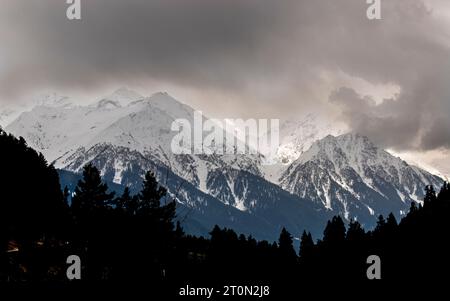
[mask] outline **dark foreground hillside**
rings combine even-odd
[[[367,233],[356,220],[347,225],[338,216],[329,221],[319,241],[314,241],[308,231],[301,234],[300,250],[294,249],[291,234],[283,229],[277,242],[257,241],[250,236],[239,235],[231,229],[212,228],[208,238],[185,235],[180,225],[174,223],[176,204],[167,194],[165,188],[159,185],[150,170],[146,175],[140,192],[133,196],[127,188],[120,196],[109,193],[107,185],[102,182],[99,171],[92,165],[85,166],[83,177],[77,184],[69,207],[67,191],[61,191],[57,173],[53,167],[48,165],[42,155],[27,147],[26,142],[0,131],[0,283],[13,285],[36,284],[63,287],[82,287],[96,283],[101,286],[113,284],[116,289],[128,285],[148,288],[150,292],[165,292],[169,295],[179,295],[197,287],[214,287],[215,294],[223,295],[227,289],[229,294],[252,294],[269,292],[271,296],[305,288],[311,283],[327,286],[331,283],[367,285],[377,283],[421,283],[422,288],[429,282],[441,280],[447,281],[450,264],[448,259],[450,236],[450,185],[446,182],[437,193],[433,187],[426,187],[426,195],[423,205],[412,205],[409,212],[400,222],[392,214],[386,217],[380,216],[376,228]],[[75,275],[71,261],[66,262],[69,255],[76,255],[80,260],[80,279],[69,280],[67,274]]]

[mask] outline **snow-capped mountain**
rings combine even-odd
[[[292,193],[321,204],[326,208],[342,215],[347,219],[356,218],[367,224],[371,221],[371,216],[393,212],[398,216],[407,211],[413,201],[420,202],[423,198],[423,190],[425,186],[431,184],[439,187],[442,183],[442,179],[416,167],[409,165],[404,161],[375,146],[367,137],[351,133],[335,137],[330,135],[316,142],[294,162],[288,168],[282,175],[280,179],[280,184],[282,188]]]
[[[278,155],[282,164],[287,165],[299,158],[302,154],[310,148],[313,143],[329,135],[337,136],[346,132],[346,126],[338,122],[332,122],[323,120],[317,115],[310,113],[296,121],[291,120],[287,120],[280,124],[280,145],[278,149]]]
[[[279,194],[286,194],[283,190],[265,181],[260,170],[260,157],[255,155],[174,155],[171,150],[171,140],[176,133],[170,130],[172,122],[179,118],[193,122],[194,110],[188,106],[177,101],[165,93],[157,93],[149,97],[140,99],[124,105],[117,100],[103,99],[88,106],[78,106],[74,107],[41,105],[28,112],[23,113],[18,119],[8,126],[7,130],[26,139],[31,146],[40,151],[58,168],[76,173],[80,173],[85,164],[92,162],[100,169],[103,177],[107,180],[117,184],[133,186],[139,191],[141,178],[148,169],[157,170],[159,179],[164,179],[168,171],[183,181],[183,187],[188,183],[192,190],[186,194],[176,185],[169,185],[169,192],[177,196],[178,201],[185,206],[191,206],[203,212],[211,210],[210,202],[218,202],[228,210],[244,212],[255,211],[267,201],[262,201],[257,205],[255,196],[252,201],[248,196],[254,195],[256,190],[263,191],[262,186],[266,185]],[[238,184],[243,181],[248,181],[253,177],[258,178],[259,185]],[[265,229],[268,234],[282,224],[265,221],[272,229]],[[204,203],[194,196],[209,195],[210,203]],[[310,206],[309,202],[298,201],[299,211],[306,212],[301,208]],[[246,172],[246,177],[239,177],[238,172]],[[238,225],[236,215],[230,218]],[[314,215],[308,220],[319,220]],[[229,192],[221,195],[220,190]],[[305,221],[297,221],[297,226]],[[277,198],[285,200],[285,196]]]
[[[297,120],[285,120],[280,123],[279,138],[279,146],[277,150],[277,163],[272,165],[267,165],[262,167],[265,178],[278,186],[281,176],[292,163],[311,147],[313,143],[329,135],[337,136],[346,132],[348,132],[346,126],[338,121],[332,122],[324,120],[317,115],[312,113],[308,113]]]
[[[132,102],[137,101],[144,98],[145,97],[136,92],[125,87],[123,87],[118,89],[111,94],[103,98],[102,99],[102,100],[109,101],[120,104],[122,106],[126,105]]]
[[[70,97],[58,94],[58,93],[53,92],[51,93],[45,93],[35,96],[33,102],[34,106],[41,106],[60,107],[69,107],[73,106]]]
[[[150,153],[130,150],[129,148],[107,144],[99,144],[87,150],[81,150],[70,159],[70,163],[65,170],[80,171],[86,162],[91,162],[101,170],[104,180],[111,183],[119,183],[130,188],[136,194],[141,188],[142,177],[148,169],[156,173],[158,179],[168,190],[171,197],[178,201],[177,215],[188,232],[198,234],[206,235],[215,224],[227,227],[233,228],[242,233],[250,234],[261,239],[273,240],[277,238],[282,226],[288,227],[293,233],[300,233],[305,229],[310,229],[314,235],[318,236],[326,221],[332,215],[320,206],[291,194],[260,177],[246,171],[225,167],[223,171],[218,168],[214,168],[209,171],[205,169],[205,183],[191,182],[173,172],[171,168]],[[73,178],[71,181],[63,180],[63,185],[74,183]],[[183,157],[188,162],[193,158]],[[119,178],[117,170],[121,170]],[[196,162],[190,162],[194,166]]]
[[[32,97],[32,99],[29,103],[11,104],[5,106],[0,109],[0,126],[5,127],[11,123],[24,112],[28,111],[35,107],[40,106],[65,107],[73,106],[69,97],[65,96],[53,92],[51,93],[41,93]]]
[[[410,165],[378,148],[366,138],[351,133],[335,137],[328,134],[338,135],[346,130],[342,127],[325,123],[313,115],[307,116],[304,120],[281,123],[279,156],[282,162],[274,166],[262,166],[261,154],[247,155],[234,155],[174,154],[171,149],[171,141],[178,132],[171,131],[171,124],[179,118],[194,124],[194,109],[178,101],[166,93],[157,93],[147,98],[126,89],[119,89],[112,94],[86,106],[73,105],[70,99],[54,97],[51,101],[45,101],[31,110],[23,113],[5,129],[17,136],[23,136],[29,145],[39,151],[59,169],[79,174],[85,164],[92,162],[99,168],[103,177],[109,182],[139,190],[142,177],[147,170],[153,170],[161,183],[167,186],[170,194],[179,201],[179,214],[186,223],[185,227],[193,232],[206,234],[215,223],[266,239],[276,239],[281,227],[286,226],[294,233],[307,229],[318,235],[327,219],[334,214],[341,214],[348,219],[357,218],[366,225],[372,225],[377,215],[392,212],[399,214],[407,210],[411,201],[421,201],[423,186],[430,184],[440,185],[441,179]]]

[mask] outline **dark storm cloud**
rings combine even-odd
[[[408,112],[401,112],[389,110],[389,107],[396,106],[403,108],[397,104],[395,100],[385,100],[382,105],[376,105],[372,99],[358,95],[353,89],[347,88],[341,88],[330,95],[331,102],[340,104],[341,106],[344,119],[349,123],[350,127],[365,135],[369,136],[375,143],[390,147],[395,147],[401,149],[415,148],[417,143],[417,134],[421,127],[420,115],[413,107],[405,106]]]
[[[250,73],[257,74],[266,58],[258,58],[258,49],[263,47],[267,36],[275,35],[286,14],[283,10],[287,8],[272,1],[261,0],[239,1],[177,0],[154,0],[150,1],[128,0],[96,0],[82,1],[82,21],[68,21],[65,17],[66,1],[37,0],[33,1],[15,0],[1,4],[7,8],[2,15],[1,32],[11,41],[5,50],[9,63],[1,79],[1,90],[14,92],[21,88],[49,83],[53,84],[91,86],[112,79],[124,79],[130,77],[146,77],[170,80],[182,84],[208,85],[230,88],[241,86],[243,78]]]
[[[360,95],[351,88],[341,88],[331,93],[330,98],[331,103],[336,104],[340,107],[344,120],[355,130],[370,137],[376,142],[386,147],[390,147],[399,150],[415,149],[420,150],[429,150],[442,148],[450,149],[450,91],[449,87],[450,73],[450,61],[444,57],[439,57],[440,65],[434,65],[435,70],[404,82],[402,90],[395,99],[385,99],[380,103],[376,103],[370,97]]]
[[[295,114],[296,110],[318,107],[322,110],[342,111],[342,118],[354,129],[370,136],[386,146],[401,149],[430,149],[447,146],[450,140],[448,128],[450,95],[448,83],[450,79],[450,37],[448,27],[435,17],[433,10],[439,10],[444,2],[428,0],[431,4],[427,7],[419,0],[382,0],[382,21],[369,21],[366,17],[366,0],[140,0],[82,0],[82,21],[68,21],[65,16],[66,3],[62,0],[2,0],[0,12],[0,98],[4,101],[33,90],[48,87],[93,90],[105,85],[138,80],[155,80],[199,90],[208,90],[218,94],[231,92],[240,96],[230,102],[229,107],[235,106],[237,111],[274,110],[281,114]],[[402,92],[396,97],[377,104],[372,98],[359,95],[350,83],[344,88],[339,80],[340,74],[361,79],[375,85],[397,85]],[[324,73],[331,74],[331,80],[322,78]],[[331,106],[326,102],[331,91]],[[203,100],[208,106],[208,96]]]

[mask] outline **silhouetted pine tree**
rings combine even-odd
[[[295,256],[295,252],[293,246],[293,239],[291,234],[283,227],[282,232],[281,230],[280,236],[278,241],[278,245],[281,252],[282,252],[286,255],[291,256]]]
[[[357,244],[362,243],[365,237],[365,232],[361,225],[358,221],[354,220],[352,220],[349,224],[348,231],[347,229],[346,237],[347,241],[352,243],[353,244]]]
[[[181,239],[185,234],[185,233],[181,225],[180,221],[178,221],[176,222],[175,233],[174,233],[176,238]]]
[[[63,276],[59,273],[50,274],[49,269],[61,259],[59,254],[51,254],[49,249],[52,245],[54,250],[60,250],[57,241],[67,239],[66,234],[70,222],[67,207],[64,202],[57,173],[53,166],[48,164],[44,157],[29,147],[23,138],[16,138],[0,129],[0,281],[6,277],[12,281],[50,279]],[[18,250],[11,253],[6,253],[9,243]]]
[[[129,230],[130,234],[129,248],[132,248],[133,253],[128,254],[128,259],[134,262],[134,258],[141,261],[135,263],[138,270],[133,270],[134,276],[141,280],[150,278],[155,279],[160,279],[168,277],[170,265],[170,258],[173,256],[175,247],[175,237],[173,221],[176,213],[176,204],[174,200],[170,201],[162,206],[161,201],[167,195],[167,190],[158,183],[153,173],[149,171],[145,176],[141,191],[136,198],[132,198],[128,200],[127,211],[132,214],[131,227]]]
[[[122,195],[114,200],[114,204],[117,209],[125,211],[128,206],[130,206],[131,201],[132,203],[132,198],[129,187],[125,187],[123,192]]]
[[[115,225],[110,207],[109,206],[114,196],[114,193],[108,193],[108,186],[102,180],[98,169],[90,163],[83,167],[83,178],[78,183],[74,190],[74,195],[72,199],[71,207],[76,223],[74,234],[75,243],[74,247],[78,254],[84,258],[86,277],[91,280],[102,280],[109,278],[109,272],[112,259],[110,256],[112,253],[115,230],[114,232]]]
[[[299,252],[300,273],[297,277],[303,278],[306,274],[312,276],[316,271],[315,265],[316,255],[316,246],[314,243],[312,236],[309,232],[303,231],[301,236]]]
[[[396,219],[392,212],[390,213],[387,218],[385,228],[386,226],[386,231],[388,231],[390,233],[394,234],[397,228],[398,224]]]
[[[83,179],[79,181],[74,191],[71,208],[76,217],[82,218],[86,215],[103,210],[110,202],[114,198],[114,193],[108,193],[108,188],[106,184],[102,182],[100,174],[97,168],[90,163],[83,168]]]
[[[314,249],[315,244],[314,243],[311,233],[304,231],[303,232],[301,237],[300,246],[299,255],[301,259],[306,260],[307,260],[308,257],[310,257]]]
[[[325,244],[331,245],[340,244],[345,240],[346,230],[345,225],[341,217],[340,216],[336,216],[332,218],[332,220],[328,222],[326,227],[324,231],[323,242]]]
[[[279,253],[280,255],[280,262],[284,265],[284,269],[290,268],[288,269],[294,268],[294,264],[296,263],[297,257],[296,253],[293,246],[293,238],[291,234],[284,228],[283,228],[280,234],[278,242]]]
[[[350,278],[361,278],[366,268],[365,264],[367,256],[366,251],[368,240],[366,232],[357,220],[350,221],[346,235],[346,241],[343,253],[343,257],[342,260],[345,261],[347,266],[345,270],[346,277]]]
[[[149,220],[149,222],[153,223],[153,226],[162,231],[161,234],[173,231],[173,219],[175,218],[176,210],[176,204],[175,200],[169,201],[166,205],[161,205],[161,200],[167,195],[167,191],[164,187],[160,186],[155,177],[154,173],[150,172],[146,172],[142,190],[138,196],[138,206],[137,213]]]
[[[341,217],[335,215],[327,224],[324,231],[323,240],[318,242],[319,251],[316,262],[317,266],[317,274],[323,274],[323,277],[335,278],[336,277],[341,277],[346,271],[343,258],[345,255],[345,240],[346,230],[345,225]]]
[[[167,191],[164,187],[160,186],[156,179],[154,174],[151,172],[146,172],[145,176],[142,189],[139,195],[139,211],[143,214],[150,214],[156,212],[160,209],[161,202],[160,202],[163,197],[167,195]]]

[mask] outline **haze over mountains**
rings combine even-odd
[[[178,216],[188,231],[197,234],[206,234],[214,224],[231,227],[237,231],[253,235],[259,238],[274,240],[284,225],[296,236],[305,229],[318,236],[325,223],[332,215],[341,214],[346,220],[357,219],[368,228],[375,223],[377,215],[393,212],[397,217],[406,212],[412,202],[420,202],[423,196],[423,188],[431,183],[439,188],[443,180],[422,169],[410,165],[373,144],[368,138],[355,133],[347,133],[341,125],[323,123],[317,116],[309,115],[302,119],[282,122],[280,128],[279,164],[272,166],[261,165],[261,155],[174,155],[170,147],[173,136],[177,133],[170,130],[172,122],[179,118],[193,120],[194,109],[178,101],[166,93],[157,93],[147,98],[127,89],[120,89],[108,96],[88,106],[74,105],[69,98],[56,96],[44,99],[28,112],[24,112],[6,126],[6,131],[25,138],[29,145],[39,151],[67,176],[62,182],[68,184],[65,180],[80,172],[85,164],[92,162],[99,168],[105,180],[138,191],[144,174],[149,169],[155,171],[160,182],[168,188],[170,195],[179,201]]]

